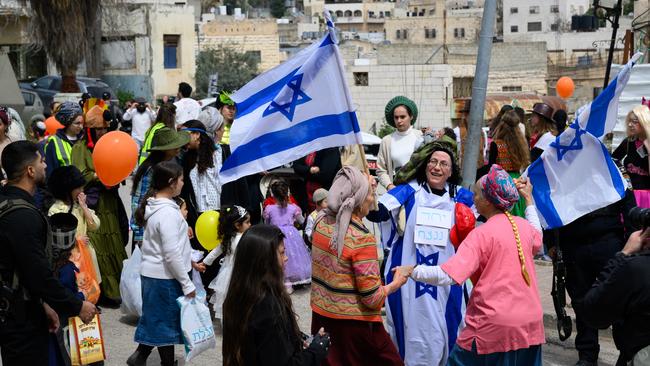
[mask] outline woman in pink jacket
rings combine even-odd
[[[440,266],[422,266],[396,267],[403,273],[409,273],[414,280],[435,285],[447,285],[462,283],[475,273],[478,280],[474,285],[466,312],[465,321],[466,326],[462,329],[448,361],[448,365],[486,365],[534,366],[541,365],[541,345],[545,342],[542,307],[538,292],[533,256],[542,246],[542,235],[538,217],[532,202],[532,185],[523,179],[515,183],[505,170],[494,164],[489,173],[481,178],[473,188],[476,208],[480,214],[487,218],[487,222],[473,230],[461,244],[456,255]],[[513,216],[509,211],[519,199],[520,192],[526,202],[526,219]]]

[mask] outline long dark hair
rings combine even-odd
[[[207,134],[205,126],[203,123],[197,120],[191,120],[184,123],[182,127],[192,129],[187,132],[195,133],[199,132],[199,146],[197,150],[188,150],[184,157],[184,168],[188,173],[196,164],[199,174],[203,174],[208,169],[214,167],[214,163],[213,156],[216,149],[214,145],[214,141]]]
[[[238,232],[236,226],[237,223],[243,223],[250,215],[247,211],[244,216],[241,216],[238,208],[233,206],[222,206],[220,212],[218,230],[218,238],[221,242],[223,254],[227,254],[231,253],[232,247],[232,240]]]
[[[231,280],[223,306],[223,358],[224,366],[244,366],[244,356],[255,351],[245,348],[249,337],[248,326],[253,308],[267,296],[272,299],[274,309],[270,309],[278,318],[277,325],[284,328],[296,350],[300,349],[300,333],[290,297],[285,288],[283,270],[278,259],[278,249],[283,242],[284,235],[276,226],[261,224],[251,228],[244,234],[239,243],[236,251],[232,277],[235,281]],[[276,331],[271,328],[269,332]]]
[[[153,167],[152,177],[150,186],[135,212],[134,217],[137,225],[144,227],[146,223],[144,216],[147,200],[152,197],[161,190],[170,187],[173,182],[183,175],[182,167],[174,161],[165,161],[158,164]]]
[[[138,186],[143,177],[147,172],[150,168],[165,160],[166,155],[165,151],[157,150],[152,150],[149,154],[143,163],[139,166],[133,179],[131,195],[135,195]]]
[[[529,164],[530,158],[529,150],[524,136],[519,127],[520,120],[518,114],[514,111],[508,111],[502,116],[501,121],[494,132],[494,139],[504,141],[510,153],[509,156],[515,170],[519,170]]]
[[[275,198],[277,204],[281,207],[287,207],[289,199],[289,185],[286,181],[282,180],[277,180],[271,184],[270,188],[274,198]]]
[[[510,105],[503,105],[497,115],[490,121],[489,126],[489,133],[491,137],[494,133],[494,132],[501,122],[501,120],[503,116],[506,112],[512,111],[514,108]]]
[[[176,107],[172,102],[168,102],[161,105],[157,112],[156,119],[156,123],[163,123],[167,127],[171,129],[176,130]]]

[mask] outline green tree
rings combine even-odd
[[[207,96],[210,79],[210,75],[218,73],[218,90],[224,90],[233,91],[240,88],[255,77],[258,73],[260,59],[251,53],[240,52],[231,45],[224,45],[217,48],[211,48],[201,51],[198,55],[196,62],[196,89],[197,97],[202,98]]]
[[[623,15],[627,15],[633,13],[634,13],[634,4],[633,0],[628,0],[630,1],[626,1],[623,6]]]
[[[378,137],[382,138],[394,132],[396,129],[390,125],[386,123],[383,123],[377,134]]]
[[[276,18],[282,18],[285,14],[285,10],[286,10],[284,2],[284,0],[271,0],[270,7],[271,15]]]

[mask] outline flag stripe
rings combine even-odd
[[[528,167],[528,175],[534,188],[533,193],[534,198],[537,209],[542,215],[547,224],[547,228],[559,227],[563,225],[562,221],[552,200],[550,184],[547,177],[543,159],[538,159]]]
[[[273,154],[293,148],[310,142],[314,140],[332,135],[342,135],[360,132],[356,115],[354,112],[345,112],[337,115],[323,115],[301,122],[290,128],[269,133],[260,136],[238,147],[226,161],[222,167],[221,172],[226,172],[230,169],[237,169],[237,167],[255,160],[264,158]]]
[[[612,184],[621,198],[622,199],[625,195],[626,185],[623,181],[623,179],[620,172],[615,164],[612,159],[604,144],[601,143],[601,148],[604,157],[607,162],[607,166],[610,173],[610,176],[612,180]]]
[[[458,329],[462,320],[462,312],[463,290],[462,285],[451,285],[448,300],[446,305],[445,316],[449,340],[448,344],[449,354],[455,345],[458,334]]]
[[[270,103],[276,96],[288,83],[298,71],[300,68],[299,66],[286,76],[244,100],[236,103],[237,112],[236,113],[236,119],[240,119],[248,114],[253,112],[263,105],[263,104]]]
[[[605,90],[595,98],[591,105],[589,117],[585,129],[594,136],[599,137],[605,134],[605,130],[608,110],[612,101],[617,101],[614,98],[617,87],[618,77],[611,82]]]

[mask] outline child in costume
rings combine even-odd
[[[267,206],[264,210],[263,215],[265,222],[279,227],[285,236],[284,243],[286,253],[289,259],[285,266],[285,285],[289,293],[293,293],[293,286],[298,285],[302,285],[311,283],[311,259],[306,246],[300,234],[294,225],[295,223],[302,224],[304,221],[301,210],[298,206],[289,202],[289,185],[284,181],[280,180],[275,182],[271,185],[271,191],[277,203]]]

